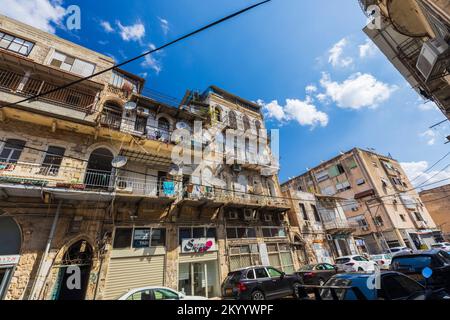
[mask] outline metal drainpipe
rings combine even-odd
[[[44,275],[42,274],[43,272],[42,267],[48,256],[48,255],[55,232],[57,223],[59,219],[60,212],[63,200],[59,200],[57,208],[47,242],[43,255],[40,262],[36,278],[33,284],[32,290],[31,291],[30,300],[36,300],[38,299],[43,287],[44,282],[42,282],[42,286],[37,286],[37,284]]]

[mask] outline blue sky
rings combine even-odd
[[[429,131],[429,126],[445,118],[431,103],[426,105],[380,52],[367,39],[362,30],[366,20],[356,0],[345,1],[325,0],[273,0],[272,2],[169,48],[147,60],[131,64],[125,69],[146,77],[148,87],[181,99],[187,88],[203,90],[212,83],[245,98],[263,103],[267,126],[271,128],[280,128],[281,181],[299,174],[327,159],[356,146],[374,148],[378,152],[392,155],[402,163],[413,178],[450,150],[450,145],[444,145],[445,135],[449,133],[448,123]],[[256,1],[185,0],[109,1],[107,5],[102,1],[1,0],[5,5],[0,8],[0,12],[36,26],[94,50],[113,56],[118,61],[124,60],[246,6]],[[65,28],[64,9],[73,4],[81,8],[81,30],[69,31]],[[422,176],[423,180],[437,174],[431,181],[450,177],[450,171],[437,172],[450,162],[446,160],[441,165]]]

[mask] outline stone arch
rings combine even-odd
[[[0,215],[0,256],[5,255],[20,255],[22,250],[23,237],[22,236],[22,230],[19,224],[13,217],[3,216]]]

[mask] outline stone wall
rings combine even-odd
[[[425,206],[439,229],[441,229],[444,235],[447,239],[447,241],[450,241],[450,185],[445,185],[440,187],[420,192],[420,197]]]

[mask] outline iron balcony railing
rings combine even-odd
[[[46,81],[40,80],[17,73],[0,69],[0,90],[11,92],[22,96],[29,97],[51,91],[59,86]],[[93,113],[95,108],[96,95],[83,92],[69,88],[65,88],[48,94],[38,98],[39,100],[62,106],[71,109],[83,112],[89,114]]]
[[[0,162],[0,183],[27,185],[46,187],[51,188],[89,191],[98,191],[109,192],[119,194],[126,194],[150,197],[178,197],[180,194],[180,183],[169,180],[165,181],[160,181],[155,177],[151,176],[139,175],[139,177],[127,176],[125,173],[96,170],[81,168],[25,163],[20,162],[16,163],[12,163]]]

